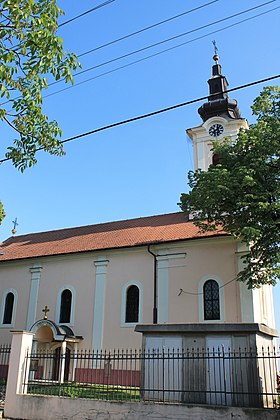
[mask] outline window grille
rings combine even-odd
[[[212,164],[215,166],[219,164],[220,162],[221,164],[221,157],[220,155],[215,153],[214,155],[213,153],[212,160]]]
[[[71,315],[72,296],[72,292],[68,289],[65,289],[61,294],[60,316],[59,321],[61,323],[70,323]]]
[[[204,319],[207,320],[219,320],[220,318],[220,308],[219,291],[219,287],[218,283],[214,280],[208,280],[204,285],[203,289],[204,305]]]
[[[139,289],[137,286],[133,285],[127,289],[126,300],[126,311],[125,322],[128,323],[137,323],[139,318]]]
[[[3,324],[11,324],[12,322],[13,311],[14,305],[14,294],[11,292],[9,292],[6,297],[5,302],[4,314],[3,319]]]

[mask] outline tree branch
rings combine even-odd
[[[20,134],[26,136],[27,134],[18,129],[4,116],[3,117],[3,118],[11,128],[12,128]]]

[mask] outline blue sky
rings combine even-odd
[[[64,139],[102,126],[206,95],[208,91],[207,80],[210,76],[213,56],[212,40],[216,39],[223,71],[232,87],[274,75],[279,74],[279,37],[280,9],[276,10],[226,29],[222,28],[280,6],[279,0],[260,8],[144,51],[106,65],[100,64],[131,52],[262,4],[265,1],[249,0],[236,1],[220,0],[208,6],[132,37],[98,50],[81,58],[83,70],[94,66],[98,67],[75,78],[77,84],[85,80],[85,83],[45,98],[44,109],[51,119],[56,119],[62,128]],[[38,164],[21,175],[9,162],[0,165],[0,174],[2,181],[1,197],[7,216],[0,228],[1,241],[10,236],[14,217],[19,218],[18,234],[41,231],[178,211],[177,203],[181,192],[186,191],[186,174],[193,166],[192,147],[185,133],[186,129],[200,124],[201,120],[197,113],[198,103],[137,122],[122,126],[69,143],[65,145],[66,156],[59,158],[42,153],[38,154]],[[65,49],[79,54],[208,2],[200,0],[115,0],[109,4],[60,28],[59,35],[64,39]],[[61,23],[99,4],[102,0],[89,1],[59,0],[58,4],[66,13],[60,19]],[[242,115],[252,123],[250,105],[264,85],[259,85],[230,94],[238,101]],[[97,76],[184,42],[189,42],[184,45],[156,56],[102,76]],[[2,124],[2,139],[1,158],[5,153],[5,148],[14,138],[13,132]],[[279,285],[275,290],[278,327],[280,327],[279,300],[280,296]],[[54,93],[66,86],[62,82],[49,88],[46,94]],[[97,77],[89,82],[85,79]]]

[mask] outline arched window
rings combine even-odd
[[[139,289],[136,285],[132,285],[128,287],[126,294],[126,303],[125,322],[128,323],[137,323],[139,320]]]
[[[212,160],[212,164],[215,166],[219,164],[220,162],[221,164],[221,158],[219,154],[215,153],[214,155],[213,153]]]
[[[204,309],[204,319],[207,320],[220,320],[220,304],[219,291],[219,287],[218,283],[214,280],[209,280],[204,283],[203,289]]]
[[[70,323],[71,317],[72,296],[72,292],[68,289],[64,289],[61,294],[60,310],[59,323]]]
[[[14,303],[15,298],[13,293],[12,292],[8,292],[5,299],[4,313],[3,316],[3,324],[12,324],[13,315]]]

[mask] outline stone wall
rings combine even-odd
[[[178,420],[262,420],[280,420],[280,411],[275,409],[254,409],[230,407],[220,407],[167,404],[125,403],[118,403],[98,401],[88,399],[74,399],[59,397],[31,396],[27,395],[17,395],[16,399],[16,403],[12,409],[10,408],[8,413],[4,412],[5,415],[12,419],[39,420],[67,420],[65,419],[86,420],[156,420],[161,419]]]

